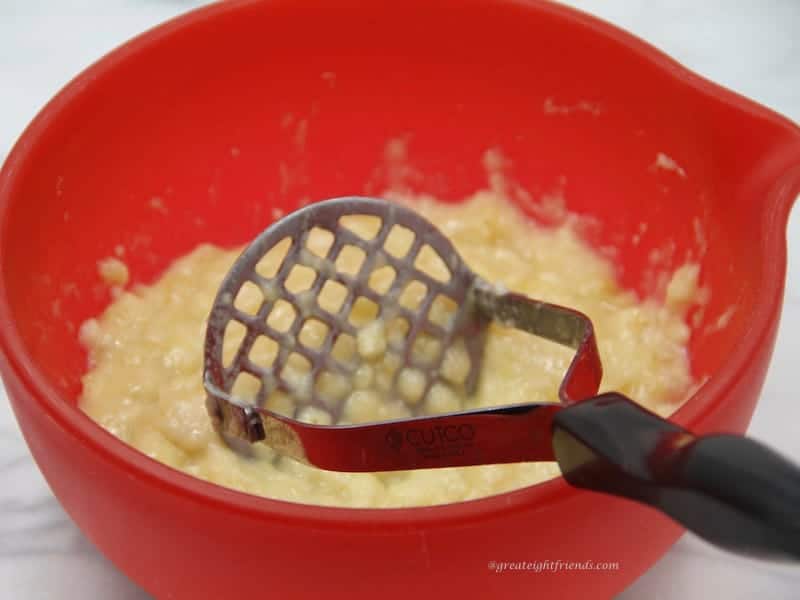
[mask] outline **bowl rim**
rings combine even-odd
[[[311,505],[257,496],[227,488],[191,476],[154,460],[110,434],[64,398],[40,370],[25,350],[20,333],[13,320],[4,277],[0,277],[0,322],[7,326],[0,329],[0,361],[32,397],[37,409],[43,410],[60,426],[102,459],[116,464],[130,475],[187,501],[214,506],[255,518],[349,529],[362,529],[366,525],[408,529],[410,524],[443,527],[487,517],[498,518],[510,512],[537,510],[581,492],[559,477],[508,492],[471,500],[423,507],[363,508]],[[72,80],[48,102],[19,137],[0,171],[0,247],[7,228],[6,219],[14,178],[41,136],[75,98],[95,80],[161,40],[209,20],[259,4],[262,0],[230,0],[200,7],[158,25],[133,38],[102,57]],[[560,19],[566,26],[585,29],[589,34],[613,41],[644,60],[652,69],[660,71],[698,94],[747,114],[783,127],[800,140],[800,129],[786,118],[689,70],[660,50],[625,30],[572,7],[540,0],[471,0],[482,5],[492,2],[536,11]],[[714,377],[698,389],[669,419],[684,425],[700,422],[719,407],[737,378],[760,346],[768,342],[771,318],[782,302],[786,249],[781,236],[768,236],[769,251],[778,258],[764,269],[763,303],[756,307],[750,326],[755,335],[746,337]],[[792,201],[788,201],[783,210],[787,217]]]

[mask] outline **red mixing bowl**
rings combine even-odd
[[[650,292],[649,255],[658,249],[665,269],[702,250],[702,281],[713,293],[690,342],[693,374],[707,381],[673,419],[698,432],[745,430],[762,385],[777,328],[785,273],[785,228],[791,204],[800,189],[800,130],[786,119],[697,77],[643,42],[607,24],[562,6],[531,1],[460,0],[384,2],[274,1],[217,3],[154,29],[110,54],[73,81],[42,111],[19,140],[0,174],[0,368],[26,441],[57,497],[84,532],[121,569],[157,598],[370,598],[405,599],[440,593],[457,598],[606,598],[623,589],[661,556],[682,531],[666,517],[640,505],[571,488],[561,479],[485,499],[437,507],[383,510],[325,508],[258,498],[205,483],[152,461],[97,426],[75,406],[87,360],[75,328],[109,303],[108,290],[97,281],[96,262],[122,244],[135,281],[149,282],[176,257],[204,241],[229,246],[246,242],[270,222],[272,208],[290,209],[302,198],[319,199],[379,190],[381,172],[374,170],[389,138],[409,140],[413,188],[456,200],[486,184],[479,159],[488,147],[499,147],[513,162],[512,176],[535,195],[562,187],[570,210],[596,218],[603,225],[587,232],[593,245],[618,247],[619,280],[642,293]],[[619,570],[496,574],[488,568],[489,561],[618,561]],[[684,172],[652,167],[660,153],[673,158]],[[735,305],[728,327],[707,327]],[[149,206],[152,197],[162,198],[166,213]],[[636,245],[640,222],[649,226]]]

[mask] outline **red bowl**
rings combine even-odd
[[[673,267],[702,249],[693,223],[700,223],[708,250],[702,257],[702,281],[712,289],[711,301],[691,339],[692,372],[709,380],[673,418],[699,432],[744,430],[754,409],[774,342],[785,275],[785,227],[792,200],[800,189],[800,130],[788,121],[683,69],[661,53],[618,29],[562,6],[529,1],[450,0],[382,3],[277,1],[218,3],[154,29],[105,57],[69,84],[37,117],[18,142],[0,174],[0,366],[17,418],[41,470],[72,518],[118,567],[158,598],[329,597],[407,599],[440,590],[455,598],[608,597],[626,587],[664,553],[682,531],[666,517],[633,503],[572,489],[561,479],[486,499],[429,508],[378,510],[323,508],[258,498],[204,483],[153,461],[101,430],[75,406],[87,358],[75,335],[78,323],[102,310],[110,298],[96,276],[96,262],[122,243],[135,280],[149,282],[174,258],[200,243],[242,244],[267,225],[272,207],[291,208],[302,198],[324,198],[381,189],[376,165],[389,138],[408,136],[415,188],[456,199],[485,184],[479,158],[488,147],[499,147],[514,162],[513,176],[534,194],[563,186],[570,210],[599,219],[590,242],[619,248],[619,277],[624,284],[647,293],[650,251],[664,248],[662,267]],[[618,561],[619,570],[495,574],[487,566],[490,561]],[[685,173],[651,168],[660,152],[676,160]],[[735,305],[727,328],[706,327]],[[638,246],[631,241],[641,222],[650,224]],[[162,197],[168,213],[151,210],[149,199]]]

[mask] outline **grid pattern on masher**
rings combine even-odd
[[[307,360],[311,382],[308,397],[297,403],[293,417],[306,404],[318,406],[331,413],[336,422],[342,408],[323,399],[317,384],[323,371],[352,378],[359,364],[357,352],[352,360],[335,356],[332,350],[341,336],[350,336],[355,343],[359,328],[350,319],[353,308],[361,299],[374,303],[381,320],[405,319],[408,328],[402,344],[389,343],[386,352],[394,354],[399,366],[392,375],[390,394],[396,395],[398,376],[404,366],[412,367],[424,375],[423,400],[436,382],[472,392],[477,381],[479,363],[476,322],[469,296],[473,275],[463,265],[449,242],[413,212],[397,205],[376,207],[376,201],[351,202],[333,210],[309,214],[296,213],[287,217],[271,239],[261,239],[262,244],[253,244],[239,260],[248,264],[236,276],[225,281],[221,296],[227,298],[227,321],[234,320],[247,329],[231,363],[223,372],[223,390],[230,394],[239,375],[245,372],[261,382],[255,401],[261,407],[275,389],[296,397],[296,390],[283,372],[293,352]],[[461,339],[469,360],[469,369],[463,382],[455,383],[444,378],[441,371],[446,350]],[[381,224],[373,238],[362,237],[341,223],[341,217],[364,214],[379,218]],[[248,281],[262,290],[268,290],[254,315],[237,308],[235,300],[240,289]],[[274,277],[265,277],[256,270],[259,260],[287,238],[291,243]],[[320,305],[319,293],[330,280],[342,286],[346,294],[338,311],[332,312]],[[260,335],[277,344],[277,352],[271,364],[256,364],[249,354]],[[360,249],[364,256],[358,272],[352,275],[337,267],[337,259],[347,246]],[[413,235],[413,242],[402,257],[387,250],[386,243],[396,226]],[[268,324],[270,314],[282,300],[292,306],[293,322],[284,332]],[[420,252],[435,252],[449,275],[440,279],[416,265]],[[287,281],[298,266],[315,271],[309,290],[292,292],[287,288]],[[308,248],[309,235],[317,227],[332,234],[333,241],[323,258]],[[325,325],[325,336],[321,346],[301,343],[303,328],[315,320]],[[370,274],[387,266],[394,274],[390,287],[382,293],[370,286]],[[403,293],[412,283],[424,285],[425,292],[420,302],[412,308],[400,302]],[[434,301],[448,299],[454,311],[446,323],[430,317]],[[423,360],[413,350],[419,336],[428,336],[437,352],[432,359]]]

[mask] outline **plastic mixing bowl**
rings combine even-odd
[[[271,221],[271,208],[292,208],[301,200],[375,191],[392,168],[375,171],[388,139],[405,137],[410,145],[411,187],[456,199],[486,184],[479,160],[487,147],[499,147],[513,163],[512,176],[535,195],[562,188],[570,210],[593,217],[602,225],[586,230],[592,244],[617,247],[620,281],[645,294],[652,284],[648,257],[659,256],[665,269],[702,254],[702,280],[713,292],[690,341],[694,376],[706,382],[673,418],[694,430],[743,432],[755,407],[775,338],[785,273],[785,226],[793,198],[800,188],[800,132],[792,123],[685,70],[661,53],[618,29],[562,6],[522,1],[459,0],[383,2],[276,1],[218,3],[156,28],[103,58],[66,87],[38,116],[16,144],[0,175],[0,366],[15,412],[33,454],[58,499],[90,539],[122,570],[158,598],[330,597],[404,599],[440,592],[456,598],[501,597],[606,598],[627,586],[664,553],[682,531],[666,517],[639,505],[570,488],[560,479],[494,497],[437,507],[383,510],[324,508],[258,498],[205,483],[154,462],[97,426],[75,406],[86,361],[75,327],[109,303],[108,289],[98,281],[95,262],[123,244],[134,281],[149,282],[174,258],[204,241],[228,246],[245,242]],[[618,561],[619,570],[496,574],[489,561]],[[160,197],[166,210],[153,210],[152,197]],[[713,326],[726,313],[727,327]]]

